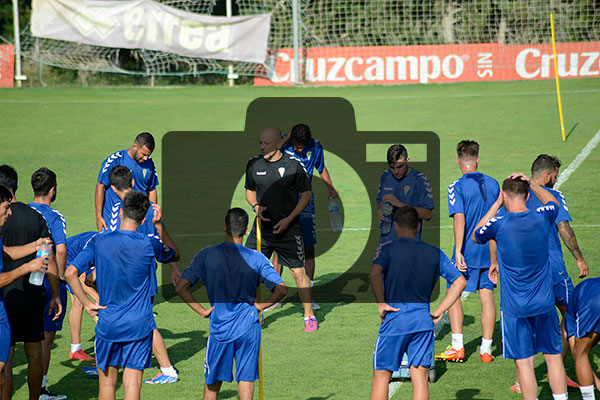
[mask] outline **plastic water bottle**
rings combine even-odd
[[[384,217],[383,221],[380,222],[380,231],[382,235],[386,235],[391,231],[392,221],[392,216],[393,206],[388,202],[384,202],[381,209]]]
[[[335,198],[331,198],[328,202],[328,209],[330,218],[331,228],[333,232],[338,232],[342,231],[343,226],[341,216],[339,210],[339,206]]]
[[[47,259],[49,256],[52,249],[50,245],[49,241],[45,240],[39,247],[37,251],[36,257],[38,258],[42,257]],[[44,273],[40,271],[35,271],[30,274],[29,283],[36,286],[41,286],[43,282],[44,278]]]

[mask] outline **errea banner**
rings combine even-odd
[[[14,47],[11,45],[0,45],[0,87],[14,87]]]
[[[185,56],[262,63],[266,60],[270,20],[270,14],[230,17],[219,17],[194,14],[150,0],[33,0],[31,29],[33,36],[108,47],[127,48],[137,48],[169,52]]]
[[[461,82],[548,79],[554,77],[553,53],[551,44],[533,45],[506,45],[495,43],[485,44],[435,45],[413,46],[341,47],[313,48],[305,49],[303,58],[300,63],[301,73],[306,84],[321,85],[346,85]],[[558,73],[560,78],[571,78],[600,76],[600,42],[557,44]],[[292,85],[296,79],[292,75],[293,49],[281,49],[270,54],[265,65],[267,78],[255,78],[255,85]]]

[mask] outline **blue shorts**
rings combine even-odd
[[[480,289],[485,289],[494,290],[496,286],[489,278],[488,274],[489,268],[482,269],[476,268],[467,268],[466,272],[462,273],[466,280],[467,281],[467,285],[464,291],[472,293],[476,293]],[[447,288],[450,288],[451,283],[447,282]]]
[[[151,367],[152,355],[152,332],[147,337],[138,340],[126,342],[108,342],[96,337],[95,346],[96,363],[98,368],[102,371],[106,371],[109,366],[127,368],[141,370]]]
[[[0,362],[6,363],[8,359],[11,342],[11,331],[9,323],[5,313],[5,320],[0,323]]]
[[[62,330],[63,322],[66,314],[67,302],[67,290],[66,285],[63,281],[59,280],[59,288],[60,298],[62,305],[62,312],[60,316],[56,320],[52,320],[54,316],[54,312],[48,315],[50,303],[52,299],[52,291],[49,283],[47,278],[44,279],[44,284],[46,295],[44,310],[44,332],[54,332]]]
[[[549,354],[560,354],[562,350],[559,318],[556,309],[545,314],[532,317],[525,317],[521,318],[508,316],[501,312],[501,324],[503,347],[503,357],[510,359],[523,359],[528,358],[538,353]]]
[[[434,338],[433,331],[425,331],[395,336],[379,335],[376,341],[373,356],[373,369],[378,370],[397,371],[400,367],[403,356],[406,352],[408,361],[408,366],[412,366],[416,367],[421,366],[429,368],[432,363],[434,348]]]
[[[574,288],[571,278],[567,275],[565,279],[553,285],[555,300],[555,304],[562,306],[568,306],[569,303],[573,296],[573,292]]]
[[[261,327],[259,321],[245,334],[239,338],[231,342],[224,343],[216,340],[210,335],[207,344],[204,368],[205,372],[205,384],[211,385],[219,381],[233,382],[233,375],[232,371],[235,358],[236,374],[236,381],[256,381],[258,378],[258,362],[261,338]]]
[[[304,244],[304,247],[313,247],[316,243],[316,218],[315,213],[300,213],[299,220],[301,227],[302,236]]]

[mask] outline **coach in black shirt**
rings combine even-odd
[[[305,332],[318,330],[317,320],[313,315],[310,282],[304,268],[304,248],[299,220],[299,214],[309,203],[312,197],[311,185],[304,167],[300,161],[280,151],[278,147],[281,137],[281,131],[274,127],[267,127],[260,134],[260,149],[261,155],[253,158],[248,163],[246,169],[246,199],[261,220],[261,252],[269,259],[275,250],[278,255],[280,263],[288,267],[295,280],[304,309]],[[256,249],[256,218],[246,244],[247,247]]]
[[[43,314],[45,302],[45,295],[44,286],[34,286],[29,283],[29,273],[4,288],[4,302],[11,328],[11,345],[9,358],[5,370],[5,383],[3,387],[3,399],[11,399],[13,382],[12,375],[12,361],[14,354],[14,343],[23,341],[28,362],[27,383],[28,381],[30,399],[39,399],[42,381],[42,361],[41,342],[44,338]],[[46,222],[41,214],[29,206],[16,201],[15,195],[18,177],[16,172],[11,166],[3,165],[0,168],[0,184],[6,186],[12,193],[11,214],[4,225],[0,230],[0,235],[5,246],[19,246],[33,242],[40,238],[50,237]],[[56,317],[62,312],[62,306],[59,295],[56,263],[52,256],[49,263],[47,276],[53,291],[53,299],[50,308],[55,310]],[[35,253],[25,258],[4,262],[4,272],[11,271],[35,258]]]

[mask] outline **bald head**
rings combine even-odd
[[[260,147],[261,155],[266,158],[269,159],[277,155],[279,144],[282,138],[280,129],[274,126],[270,126],[263,129],[260,135]]]
[[[278,140],[282,139],[281,138],[281,131],[278,127],[272,126],[271,126],[264,128],[261,132],[261,140],[263,137],[268,138],[272,138]]]

